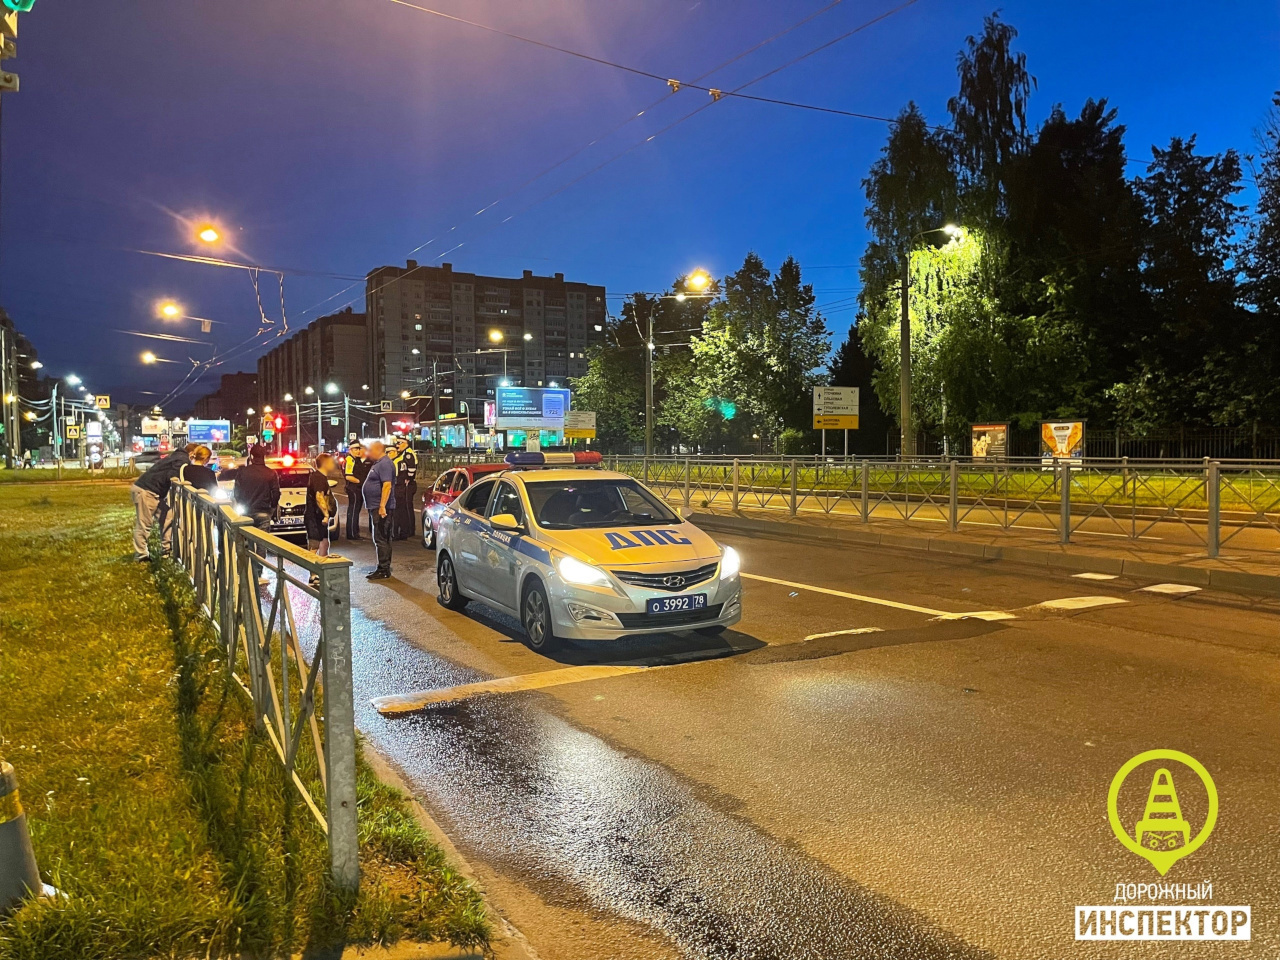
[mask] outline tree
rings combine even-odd
[[[829,383],[834,386],[859,388],[860,418],[859,427],[852,437],[850,451],[863,454],[883,454],[892,449],[888,436],[892,421],[884,412],[876,396],[874,384],[877,370],[875,362],[866,352],[860,333],[860,324],[851,326],[846,338],[836,350],[828,365]]]
[[[1255,172],[1258,189],[1256,216],[1249,232],[1243,266],[1244,279],[1242,293],[1249,310],[1246,318],[1250,329],[1250,354],[1247,359],[1248,379],[1255,391],[1251,410],[1244,417],[1264,418],[1274,423],[1280,421],[1280,91],[1273,98],[1273,108],[1258,136],[1260,147],[1259,164]]]

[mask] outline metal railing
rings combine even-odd
[[[332,879],[340,890],[355,891],[359,882],[356,787],[356,758],[351,655],[349,559],[336,557],[322,558],[254,527],[253,522],[185,482],[172,483],[174,519],[173,556],[190,577],[200,609],[216,627],[226,669],[252,702],[257,728],[265,734],[298,792],[328,838]],[[294,604],[302,595],[317,600],[317,614],[305,619],[313,629],[310,664],[305,657]],[[319,783],[298,775],[302,752],[312,752]],[[317,699],[323,695],[322,718],[317,718]],[[314,794],[322,792],[323,811]]]
[[[1066,544],[1078,533],[1141,540],[1156,532],[1175,533],[1216,557],[1225,543],[1242,547],[1247,533],[1258,549],[1273,550],[1280,542],[1280,464],[1109,460],[1101,461],[993,461],[924,460],[897,461],[861,459],[653,458],[608,456],[604,466],[646,481],[657,493],[685,507],[779,510],[795,516],[802,512],[849,516],[865,523],[875,519],[943,523],[953,532],[968,523],[1009,531],[1015,528],[1040,530]]]

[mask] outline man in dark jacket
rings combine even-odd
[[[347,499],[346,532],[348,540],[361,540],[360,531],[360,519],[362,499],[361,488],[371,466],[365,458],[362,444],[356,441],[351,443],[343,463]]]
[[[161,506],[166,500],[171,482],[189,462],[188,452],[184,449],[175,451],[155,463],[132,484],[131,493],[136,515],[133,539],[135,560],[142,562],[149,560],[149,538],[152,530],[156,524]],[[163,551],[167,554],[171,548],[171,528],[166,523],[162,528]]]
[[[238,471],[233,487],[233,500],[246,516],[251,517],[258,528],[266,529],[275,513],[280,497],[280,485],[278,473],[265,465],[266,447],[257,444],[249,452],[247,465]]]

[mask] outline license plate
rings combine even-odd
[[[651,614],[658,614],[695,611],[705,608],[707,604],[707,594],[696,594],[668,597],[651,598],[647,602],[646,613]]]
[[[281,523],[285,525],[302,525],[304,518],[299,516],[286,516],[281,518]]]

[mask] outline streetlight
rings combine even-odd
[[[141,353],[141,359],[144,364],[154,364],[158,359],[154,353],[149,351]]]
[[[523,340],[527,342],[533,340],[533,336],[532,333],[527,332],[523,334]]]
[[[183,314],[183,309],[179,304],[172,300],[165,300],[160,303],[157,308],[159,315],[165,319],[175,319],[180,318]]]
[[[654,390],[653,366],[656,347],[654,326],[659,302],[664,299],[674,299],[678,302],[683,302],[690,297],[699,298],[708,298],[715,295],[707,292],[686,293],[686,288],[704,292],[709,286],[711,281],[709,273],[700,268],[686,275],[682,282],[683,289],[669,295],[661,295],[656,298],[649,315],[647,340],[645,354],[645,457],[652,456],[653,452]]]
[[[38,370],[43,368],[44,364],[37,360],[33,360],[29,367],[34,370]]]
[[[251,419],[256,412],[254,408],[251,407],[246,410],[246,439],[252,428],[251,423]]]
[[[65,378],[67,383],[73,386],[79,385],[82,382],[80,378],[74,374],[70,374]]]
[[[916,240],[933,233],[944,233],[955,240],[963,236],[963,229],[953,224],[947,224],[941,227],[920,231],[910,239],[900,255],[901,269],[900,297],[901,301],[900,324],[900,425],[901,429],[900,454],[901,458],[914,457],[916,453],[915,436],[911,423],[911,380],[909,282],[910,254]]]
[[[301,450],[301,421],[300,406],[291,393],[285,393],[283,397],[284,401],[289,402],[293,402],[295,407],[295,428],[296,432],[295,443],[295,448],[300,454]]]
[[[325,391],[330,394],[342,393],[344,406],[344,430],[342,442],[348,442],[350,434],[350,410],[349,395],[334,382],[331,382],[325,385]]]
[[[200,229],[197,234],[198,239],[207,244],[213,244],[218,242],[221,238],[220,233],[215,226],[211,224],[207,224]]]
[[[504,335],[502,331],[497,329],[491,329],[488,333],[488,338],[491,342],[496,343],[502,342]]]

